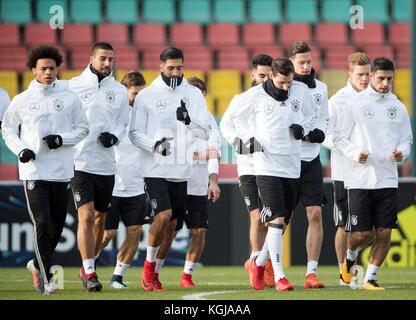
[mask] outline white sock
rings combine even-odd
[[[285,275],[283,271],[282,259],[283,255],[283,242],[282,238],[283,232],[283,225],[274,224],[270,224],[268,230],[267,238],[267,243],[272,264],[276,283],[281,278],[285,278]]]
[[[353,261],[357,259],[358,254],[358,250],[351,250],[348,248],[347,247],[346,257],[348,260]]]
[[[84,271],[86,274],[90,274],[95,272],[94,261],[94,259],[87,259],[82,261],[84,269]]]
[[[339,268],[340,274],[342,271],[342,269],[343,263],[339,263]]]
[[[316,270],[318,265],[318,261],[317,261],[312,260],[307,263],[307,269],[306,276],[312,273],[316,273]]]
[[[156,259],[155,273],[160,273],[160,270],[164,264],[165,260],[166,259]]]
[[[122,277],[123,277],[125,273],[130,266],[130,264],[126,264],[121,262],[117,260],[116,266],[114,270],[113,275],[118,275]]]
[[[146,260],[151,263],[152,263],[156,261],[156,257],[158,250],[160,246],[156,247],[149,247],[148,245],[147,250]]]
[[[270,256],[269,253],[267,237],[267,234],[266,237],[262,250],[255,260],[256,265],[259,266],[265,266],[266,263]]]
[[[378,271],[380,267],[373,264],[369,264],[367,268],[366,274],[364,278],[364,283],[368,282],[370,280],[376,280],[376,276]]]
[[[260,256],[261,251],[252,251],[251,256],[250,254],[250,259],[252,259],[258,256],[259,254]]]
[[[197,264],[196,262],[189,261],[185,261],[184,269],[184,273],[185,273],[192,276],[194,271]]]

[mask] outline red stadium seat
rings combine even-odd
[[[71,23],[69,24],[65,24],[64,28],[61,32],[61,43],[66,46],[70,47],[76,45],[87,45],[92,46],[94,39],[93,30],[93,26],[89,24],[83,24]]]
[[[154,70],[159,69],[160,65],[160,54],[165,48],[166,50],[166,46],[148,46],[146,47],[140,47],[141,54],[142,58],[141,63],[141,68],[143,69],[150,70]],[[185,60],[186,62],[186,58],[185,56]]]
[[[343,69],[343,70],[348,68],[348,56],[352,53],[356,51],[354,47],[348,45],[346,46],[331,46],[330,49],[325,49],[325,55],[326,59],[325,61],[326,69]]]
[[[257,55],[262,54],[266,54],[272,57],[273,58],[281,57],[284,56],[284,52],[283,48],[276,45],[274,46],[259,46],[253,47],[250,51],[249,49],[249,54],[251,58]]]
[[[70,62],[71,60],[70,67],[72,69],[78,70],[82,70],[84,69],[88,66],[89,62],[89,58],[91,55],[92,44],[88,44],[90,45],[78,46],[72,46],[68,48],[70,53]]]
[[[396,58],[395,60],[396,64],[396,68],[405,69],[410,68],[411,66],[411,53],[410,44],[401,46],[395,48]]]
[[[27,54],[27,48],[22,46],[7,46],[5,47],[0,47],[0,70],[11,70],[15,71],[22,72],[27,70],[26,64]]]
[[[14,181],[18,180],[18,168],[16,164],[8,163],[0,163],[0,180],[5,181]]]
[[[203,32],[202,25],[194,23],[176,23],[170,26],[170,41],[172,45],[180,47],[186,45],[199,46],[203,44]]]
[[[120,46],[114,45],[116,46],[113,46],[115,53],[115,68],[119,70],[129,70],[138,69],[139,67],[139,51],[136,47],[128,46]]]
[[[207,43],[213,48],[220,48],[226,46],[236,46],[240,44],[239,35],[239,27],[237,24],[229,23],[213,23],[207,26]]]
[[[347,25],[342,23],[320,23],[315,26],[315,38],[316,42],[319,47],[324,48],[330,45],[346,45],[348,42],[348,34]]]
[[[388,27],[389,39],[390,43],[394,46],[409,45],[410,43],[410,24],[408,23],[390,23]]]
[[[247,23],[242,26],[242,32],[243,42],[246,46],[251,47],[262,45],[262,46],[269,45],[275,45],[275,29],[273,24],[261,23]]]
[[[7,45],[19,45],[20,41],[19,30],[19,26],[18,24],[8,23],[0,23],[0,46]]]
[[[247,71],[250,67],[250,63],[249,54],[246,48],[242,47],[233,47],[231,48],[223,48],[218,51],[218,69],[223,69],[238,70],[243,72]]]
[[[394,62],[394,51],[392,46],[386,45],[378,45],[372,46],[374,45],[367,45],[369,46],[364,46],[361,48],[357,48],[357,51],[361,51],[366,53],[369,57],[371,61],[378,57],[385,57],[390,59]]]
[[[166,46],[167,39],[166,38],[166,28],[164,24],[152,23],[141,23],[134,26],[133,31],[133,41],[136,45],[141,46]]]
[[[212,51],[209,47],[203,46],[186,46],[181,48],[184,55],[184,68],[190,70],[201,70],[205,72],[212,70],[213,66],[213,55]]]
[[[108,42],[113,45],[124,45],[129,43],[129,34],[128,25],[124,24],[117,24],[106,23],[97,25],[97,29],[96,40],[98,42]]]
[[[351,39],[353,44],[357,46],[376,45],[381,45],[385,43],[385,38],[384,25],[381,23],[364,23],[364,29],[351,29]]]
[[[34,23],[25,25],[24,34],[24,42],[28,45],[37,45],[42,44],[55,45],[57,41],[57,30],[50,28],[49,24],[43,23]]]
[[[279,26],[278,36],[278,40],[285,48],[289,48],[292,43],[299,40],[304,41],[310,43],[312,39],[312,28],[310,24],[304,23],[284,23]]]

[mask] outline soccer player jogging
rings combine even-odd
[[[365,245],[375,227],[375,239],[371,247],[369,264],[364,278],[363,289],[368,290],[385,290],[376,283],[376,275],[389,251],[391,238],[391,230],[397,226],[398,178],[397,163],[402,161],[410,154],[412,143],[412,132],[407,109],[391,91],[391,86],[394,76],[394,65],[388,58],[380,57],[372,61],[369,86],[358,94],[343,107],[333,138],[334,146],[350,161],[347,162],[348,174],[344,176],[344,184],[348,191],[349,211],[345,229],[349,233],[346,257],[342,269],[342,278],[345,283],[350,283],[353,276],[359,248]]]
[[[348,72],[348,80],[347,85],[330,98],[328,102],[329,116],[329,121],[328,130],[322,145],[331,151],[331,177],[333,181],[334,211],[334,221],[337,228],[335,239],[335,249],[340,270],[340,285],[348,285],[342,279],[341,271],[347,247],[347,234],[345,231],[345,224],[347,220],[348,210],[348,200],[347,191],[344,187],[344,175],[348,174],[347,167],[345,163],[346,160],[342,154],[334,148],[333,141],[333,134],[339,118],[339,112],[343,106],[360,92],[366,89],[370,81],[371,62],[367,55],[361,52],[352,53],[348,58],[349,69]]]
[[[62,56],[57,48],[49,46],[38,46],[30,51],[27,61],[27,66],[35,76],[26,90],[14,97],[4,116],[3,123],[3,137],[9,149],[19,157],[19,178],[23,183],[29,215],[34,226],[34,240],[35,258],[28,262],[27,267],[34,277],[34,286],[39,293],[50,294],[56,294],[56,288],[51,271],[52,257],[62,233],[66,217],[69,192],[69,182],[74,174],[73,147],[83,139],[88,133],[88,122],[79,98],[57,79],[57,68],[62,62]]]
[[[261,253],[250,261],[253,271],[250,281],[255,290],[260,290],[264,289],[264,266],[270,256],[274,272],[276,289],[280,291],[293,290],[284,273],[282,261],[283,251],[283,243],[282,239],[284,226],[294,206],[301,163],[301,139],[313,128],[316,116],[314,103],[306,85],[297,81],[293,81],[294,69],[292,62],[286,58],[275,58],[272,63],[272,67],[267,81],[246,91],[237,98],[240,106],[235,114],[235,118],[242,127],[246,123],[246,130],[240,130],[241,137],[230,131],[224,135],[227,141],[235,146],[237,153],[242,149],[241,153],[252,153],[255,167],[256,181],[263,204],[263,208],[260,214],[261,222],[268,224],[268,231]],[[234,144],[235,141],[242,141],[242,143]]]
[[[155,216],[152,224],[149,229],[149,237],[146,258],[141,279],[141,286],[146,291],[154,291],[154,274],[158,249],[163,240],[170,221],[184,216],[185,210],[185,199],[187,192],[187,179],[192,175],[193,151],[189,148],[196,136],[206,140],[209,135],[209,113],[205,99],[199,89],[188,84],[183,77],[184,56],[180,49],[169,47],[160,54],[160,67],[161,75],[154,80],[151,85],[140,91],[136,98],[129,131],[129,136],[132,143],[141,149],[140,162],[145,183],[145,189]]]
[[[75,173],[71,183],[73,195],[78,213],[78,222],[77,240],[82,260],[82,267],[78,274],[82,282],[84,290],[93,291],[100,291],[102,287],[95,269],[95,259],[99,251],[103,236],[106,213],[110,206],[114,184],[115,164],[114,145],[117,145],[125,133],[128,122],[129,112],[129,100],[126,88],[114,79],[112,72],[114,60],[114,51],[111,45],[107,43],[98,43],[93,46],[89,64],[80,76],[72,78],[69,82],[69,88],[79,96],[88,119],[90,132],[87,138],[77,145],[74,159],[75,165]]]
[[[193,169],[193,175],[187,180],[186,213],[184,217],[177,220],[172,220],[167,229],[166,234],[157,254],[155,272],[154,278],[155,282],[155,290],[163,291],[164,289],[159,279],[160,270],[163,265],[171,247],[172,243],[178,232],[183,226],[184,219],[187,227],[191,229],[191,238],[186,255],[184,268],[180,282],[180,287],[191,287],[195,285],[192,279],[192,275],[201,256],[205,245],[205,237],[208,226],[207,200],[212,199],[213,203],[218,202],[220,195],[220,189],[218,185],[218,161],[221,144],[218,127],[214,118],[210,116],[210,125],[211,129],[208,141],[204,141],[200,139],[195,139],[195,145]],[[200,89],[205,97],[207,93],[207,87],[204,81],[196,77],[187,78],[187,83]]]
[[[237,163],[237,167],[239,178],[239,187],[248,210],[250,218],[250,229],[249,234],[252,251],[250,256],[244,264],[245,269],[250,275],[253,271],[249,268],[251,259],[260,254],[262,248],[266,237],[267,228],[260,220],[260,209],[262,205],[258,192],[253,160],[253,155],[249,153],[242,153],[236,152]],[[239,95],[236,95],[225,112],[221,120],[220,127],[224,136],[235,133],[240,136],[242,131],[246,130],[246,124],[238,124],[238,119],[236,119],[235,114],[238,110],[239,106]],[[252,60],[252,69],[250,74],[252,81],[252,87],[263,83],[268,79],[268,75],[271,70],[271,65],[273,58],[264,54],[256,55]],[[272,268],[269,261],[266,265],[266,270],[265,274],[270,276],[265,279],[268,286],[274,287],[274,277]],[[241,143],[236,140],[234,147]]]
[[[302,139],[301,147],[302,153],[301,174],[299,182],[299,187],[298,196],[305,208],[308,221],[308,228],[306,238],[307,264],[306,278],[304,285],[304,289],[313,288],[325,288],[324,284],[317,279],[316,274],[323,238],[322,213],[322,207],[326,202],[323,189],[323,178],[322,167],[319,156],[321,144],[324,140],[329,120],[328,109],[328,94],[327,85],[315,78],[315,71],[312,67],[312,53],[306,42],[298,41],[292,44],[289,50],[289,56],[294,65],[295,73],[294,80],[302,82],[307,85],[312,95],[317,112],[317,118],[314,126],[307,136]]]
[[[127,134],[120,140],[120,144],[114,147],[116,164],[115,183],[111,202],[111,206],[106,216],[104,236],[99,250],[104,249],[112,239],[116,237],[120,218],[126,227],[126,236],[118,252],[116,265],[109,286],[110,288],[119,289],[128,288],[123,282],[123,276],[131,264],[137,251],[143,224],[151,223],[151,210],[145,195],[143,178],[140,173],[140,162],[139,151],[130,141]],[[127,89],[129,97],[129,119],[133,111],[134,100],[139,91],[145,87],[145,80],[142,74],[137,71],[131,71],[124,76],[121,82]]]

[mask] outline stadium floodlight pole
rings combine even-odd
[[[411,7],[411,12],[410,16],[411,22],[411,77],[411,85],[412,91],[411,95],[412,107],[412,113],[411,122],[413,130],[413,139],[415,139],[416,129],[416,1],[410,1]],[[416,155],[414,150],[415,148],[413,144],[412,158],[413,156],[412,165],[412,176],[416,177]]]

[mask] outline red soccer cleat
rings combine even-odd
[[[255,262],[255,260],[251,260],[252,276],[252,285],[255,290],[263,290],[265,285],[264,278],[264,273],[265,267],[263,266],[257,266]]]
[[[290,284],[286,278],[280,278],[276,284],[276,290],[279,291],[290,291],[294,290],[293,286]]]
[[[153,279],[156,262],[151,263],[146,260],[145,260],[143,269],[141,277],[141,285],[144,291],[152,291],[154,290],[154,286]]]
[[[253,271],[251,263],[251,259],[249,257],[244,264],[244,268],[245,270],[249,275],[249,282],[251,287],[254,287],[253,282]]]
[[[274,273],[273,268],[271,261],[271,259],[268,259],[266,263],[264,273],[264,277],[265,285],[271,288],[275,287]]]
[[[163,288],[161,282],[159,280],[159,273],[154,273],[153,278],[154,287],[154,291],[165,291],[167,290]]]
[[[318,280],[315,273],[312,273],[308,275],[305,280],[304,289],[310,289],[321,288],[325,288],[325,285]]]
[[[192,276],[188,274],[184,273],[183,273],[181,277],[180,284],[181,287],[192,287],[197,286],[193,283],[192,279]]]

